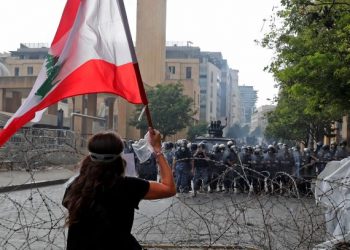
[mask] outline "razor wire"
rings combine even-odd
[[[303,181],[283,172],[274,175],[287,177],[288,185],[280,185],[278,178],[273,178],[267,173],[253,172],[255,176],[261,176],[265,183],[275,184],[279,189],[272,192],[272,188],[255,191],[247,190],[239,192],[233,191],[229,193],[219,192],[210,193],[202,191],[195,197],[190,194],[179,194],[175,197],[163,200],[145,201],[140,202],[140,209],[135,211],[135,218],[132,233],[146,249],[314,249],[324,241],[339,240],[327,230],[327,224],[340,222],[339,216],[327,217],[325,213],[333,211],[335,215],[345,205],[330,201],[332,208],[325,208],[322,204],[315,202],[314,192],[315,186],[306,194],[301,192],[299,183]],[[0,249],[66,249],[67,229],[63,226],[67,212],[61,203],[65,187],[61,185],[42,188],[33,188],[26,190],[0,193]],[[77,163],[85,153],[79,149],[76,137],[68,142],[57,143],[56,147],[41,138],[39,145],[27,136],[23,143],[17,147],[8,147],[3,154],[0,164],[8,164],[8,159],[14,159],[21,163],[16,167],[28,172],[30,181],[35,181],[35,172],[48,165],[61,166],[67,161]],[[252,170],[243,165],[237,165],[235,170],[229,167],[219,178],[223,178],[228,171],[235,171],[236,177],[245,181],[249,188],[250,182],[249,174]],[[349,180],[347,176],[331,181],[325,180],[331,188],[323,195],[327,197],[338,188],[349,189]],[[341,239],[338,244],[342,247],[348,244]],[[348,231],[344,231],[345,240]]]

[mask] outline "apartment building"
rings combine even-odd
[[[192,119],[191,124],[198,124],[199,120],[200,100],[199,74],[200,56],[200,51],[199,47],[191,47],[189,42],[184,43],[176,42],[168,42],[166,48],[166,74],[164,84],[182,83],[184,91],[183,93],[193,99],[193,105],[192,109],[196,112]],[[173,136],[172,140],[175,140],[179,138],[186,138],[187,129],[185,129]]]

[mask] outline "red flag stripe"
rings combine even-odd
[[[64,9],[59,25],[54,38],[52,42],[51,47],[56,43],[68,32],[69,32],[73,25],[80,5],[81,0],[68,0]]]
[[[140,97],[138,82],[135,78],[139,77],[135,73],[135,68],[139,65],[132,63],[126,64],[121,66],[117,66],[102,60],[90,60],[75,70],[61,82],[57,86],[54,91],[49,94],[37,105],[21,116],[14,118],[9,126],[0,131],[0,145],[2,145],[17,131],[29,121],[35,117],[35,112],[39,111],[63,99],[82,94],[82,89],[84,90],[84,94],[101,93],[108,93],[115,94],[122,97],[135,104],[147,104],[147,99],[143,91]],[[114,71],[114,75],[110,73]]]

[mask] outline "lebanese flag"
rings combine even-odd
[[[68,0],[65,7],[61,20],[47,57],[32,89],[29,95],[17,111],[0,132],[0,146],[4,144],[12,135],[29,121],[38,122],[47,107],[63,99],[83,94],[100,93],[108,93],[115,94],[124,98],[131,103],[147,105],[147,100],[140,73],[129,28],[123,0]]]

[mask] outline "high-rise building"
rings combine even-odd
[[[241,112],[240,95],[238,87],[238,70],[231,69],[228,64],[227,60],[223,58],[222,54],[219,52],[202,52],[201,54],[204,62],[208,61],[217,67],[218,71],[217,83],[216,118],[223,122],[227,117],[227,128],[228,128],[235,124],[241,122]],[[207,98],[205,94],[206,94],[208,83],[208,78],[205,78],[205,74],[201,74],[201,93],[202,98]],[[202,107],[201,111],[202,119],[204,119],[204,110]],[[207,104],[203,99],[202,104]],[[203,84],[207,80],[207,85]]]
[[[241,125],[250,125],[252,115],[255,110],[255,107],[257,99],[257,92],[258,91],[254,90],[253,86],[249,86],[243,85],[244,86],[239,86],[240,96],[241,101],[242,119],[243,124]]]

